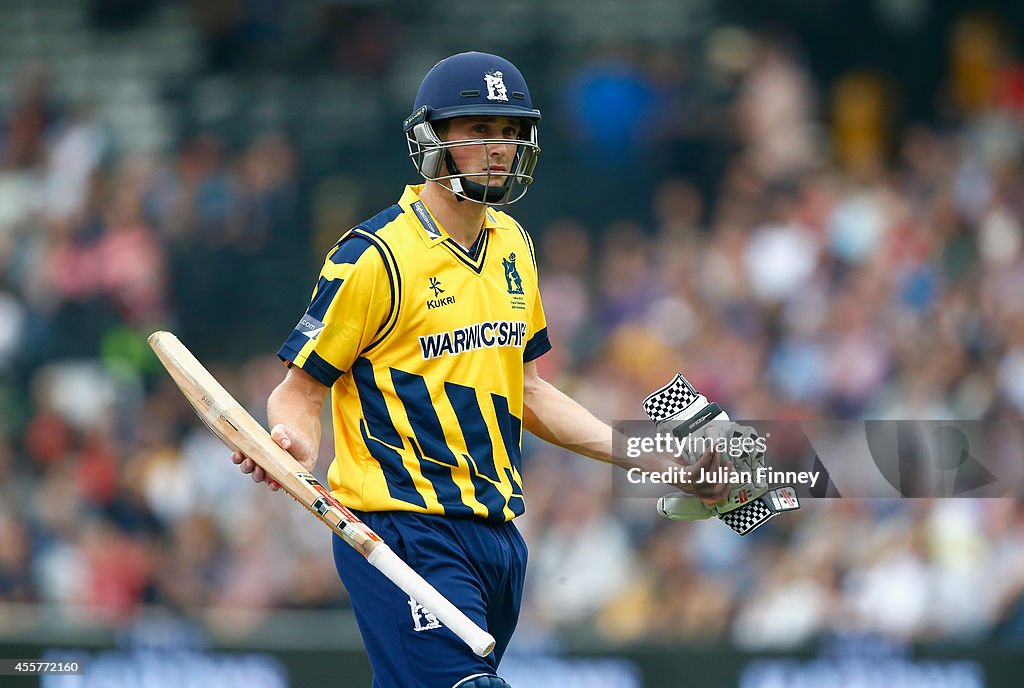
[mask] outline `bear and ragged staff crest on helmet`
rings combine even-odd
[[[502,71],[495,70],[484,74],[484,78],[486,83],[488,92],[487,96],[487,100],[508,101],[507,88],[504,82]]]

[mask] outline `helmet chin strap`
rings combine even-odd
[[[486,204],[498,204],[503,202],[508,196],[511,189],[512,179],[511,175],[507,175],[504,183],[500,186],[491,186],[471,181],[467,178],[454,177],[450,179],[451,187],[459,203],[467,199]],[[445,161],[450,173],[456,176],[460,173],[450,153],[446,152]],[[461,194],[465,194],[465,198]]]

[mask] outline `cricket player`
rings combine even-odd
[[[267,402],[272,437],[311,472],[316,462],[322,403],[330,389],[336,451],[327,476],[334,495],[388,542],[395,552],[497,641],[492,655],[482,659],[335,535],[334,554],[339,574],[349,594],[374,671],[376,688],[506,688],[498,665],[517,624],[528,552],[513,520],[526,509],[522,487],[521,430],[599,461],[615,463],[612,429],[538,375],[535,360],[551,348],[541,301],[534,244],[526,230],[502,210],[528,191],[539,151],[537,131],[541,116],[517,67],[499,56],[473,52],[450,56],[434,66],[424,78],[404,127],[412,161],[425,183],[406,187],[398,202],[345,233],[328,253],[309,305],[278,353],[289,369]],[[684,486],[709,505],[720,500],[729,486],[698,484]],[[267,478],[251,460],[237,453],[232,458],[259,483]],[[720,459],[711,452],[697,466],[714,471]]]

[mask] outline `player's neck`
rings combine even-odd
[[[472,201],[460,200],[448,189],[439,184],[428,182],[420,193],[420,199],[453,240],[468,250],[476,241],[486,218],[486,206]]]

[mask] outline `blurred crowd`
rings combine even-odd
[[[720,34],[707,58],[729,81],[729,88],[688,94],[687,112],[716,107],[715,131],[659,129],[662,142],[712,138],[719,176],[712,186],[670,157],[654,166],[667,172],[649,189],[647,217],[601,225],[548,208],[547,223],[530,228],[539,247],[544,301],[554,350],[538,361],[542,373],[605,420],[638,418],[640,400],[678,370],[738,419],[1017,419],[1024,410],[1024,166],[1024,70],[985,46],[995,41],[986,22],[965,22],[953,35],[943,117],[893,129],[886,116],[886,84],[871,74],[853,74],[834,84],[816,84],[795,50],[736,29]],[[193,416],[145,346],[145,335],[159,327],[177,330],[258,418],[283,369],[272,353],[300,314],[315,275],[322,225],[347,214],[315,194],[288,136],[261,133],[234,147],[207,133],[184,136],[175,150],[157,154],[117,150],[116,137],[90,110],[64,101],[44,69],[34,65],[17,82],[17,107],[2,114],[0,204],[0,626],[4,603],[50,603],[64,618],[126,623],[148,604],[190,613],[206,608],[345,608],[347,601],[333,568],[326,532],[286,499],[240,477],[223,447]],[[908,640],[1024,643],[1024,508],[1017,500],[817,500],[741,540],[719,523],[678,524],[658,520],[651,502],[613,498],[610,469],[524,438],[527,515],[520,520],[532,552],[521,637],[594,638],[609,642],[713,643],[728,640],[749,648],[795,647],[829,631],[877,632]],[[575,130],[582,153],[613,138],[604,174],[619,174],[658,146],[641,136],[654,102],[626,87],[612,89],[625,104],[609,131]],[[591,88],[625,72],[601,58],[580,69],[566,121],[593,106]],[[332,454],[328,432],[320,456]]]

